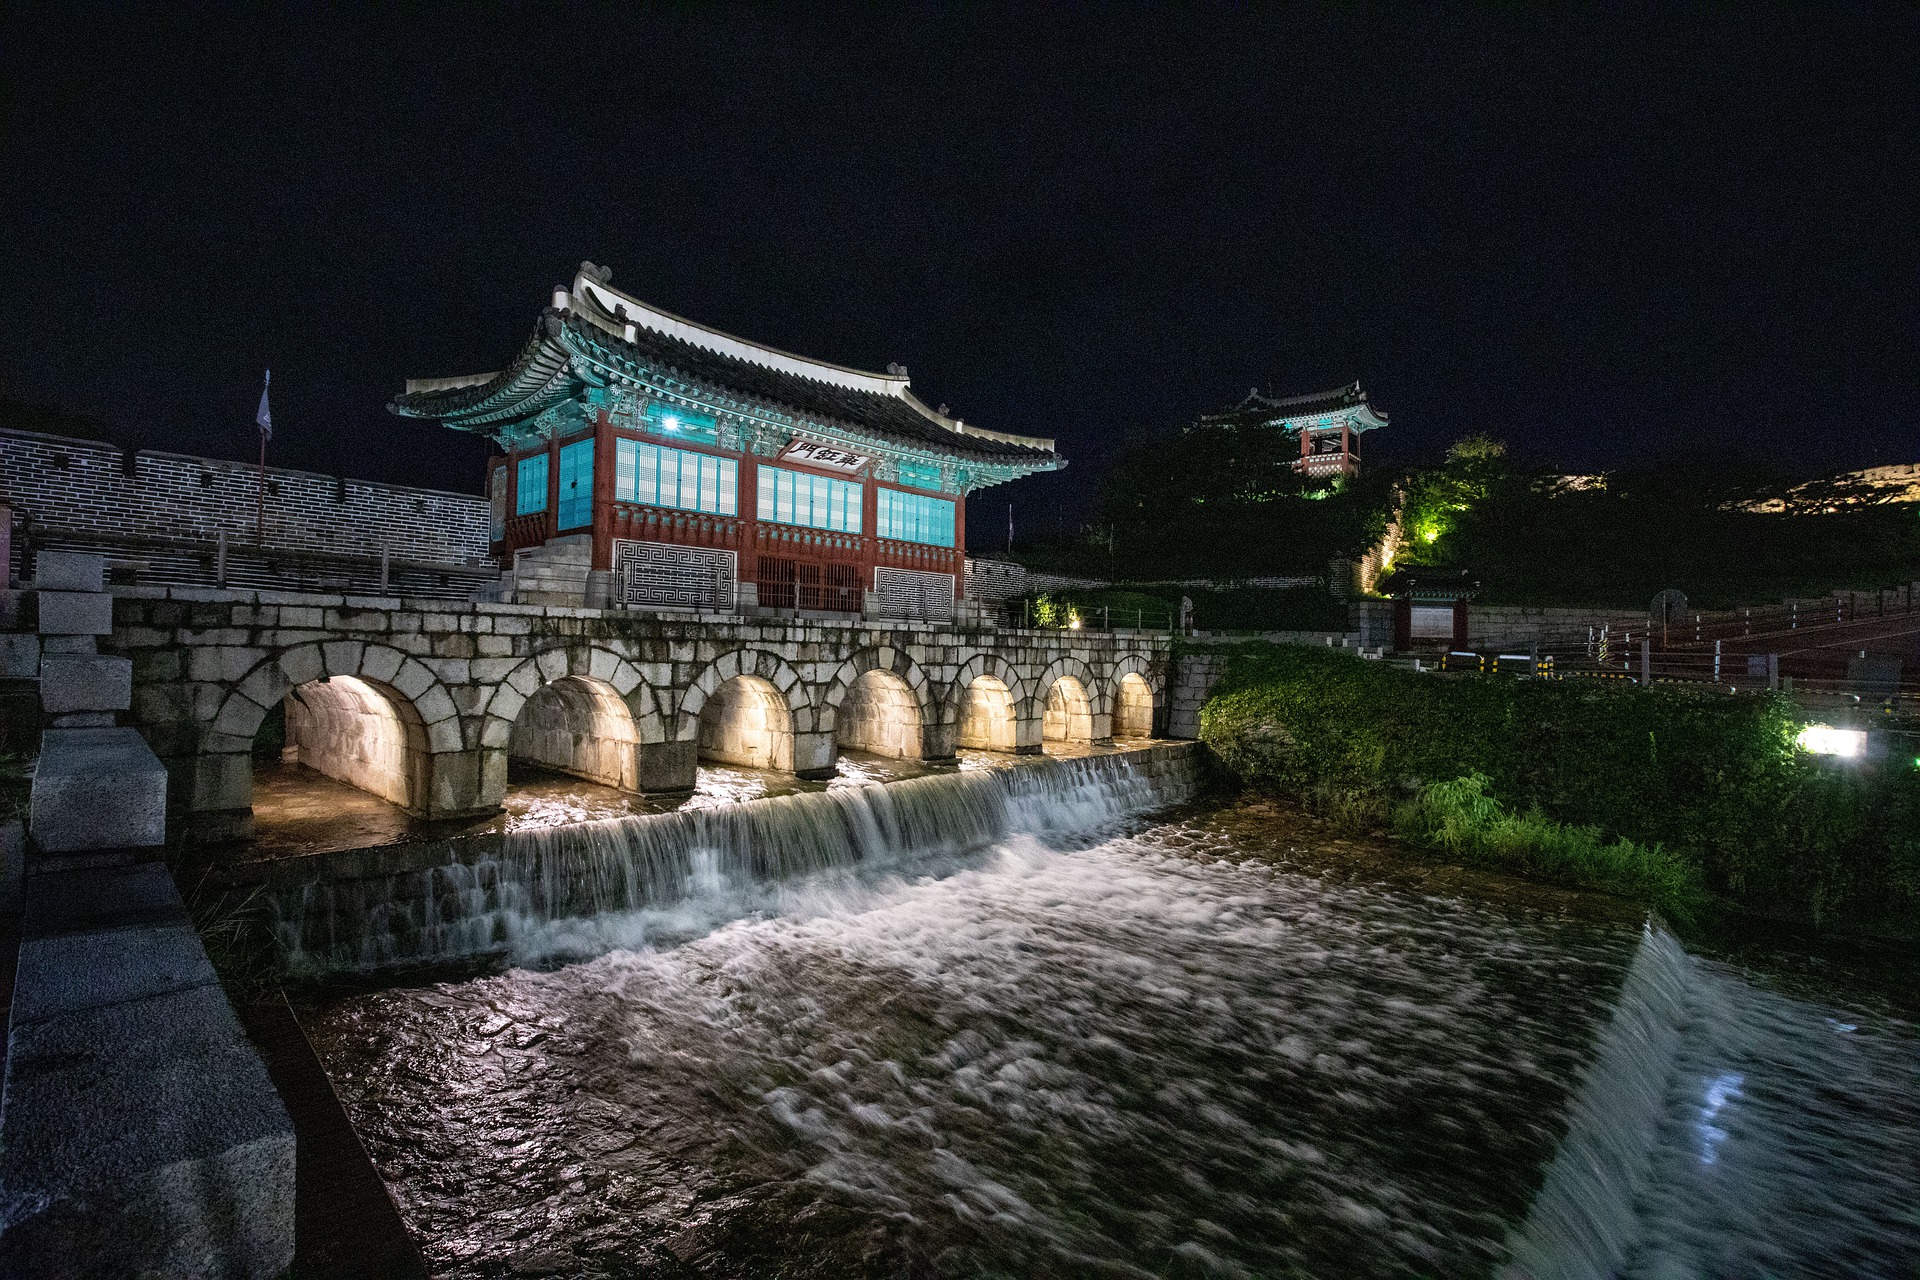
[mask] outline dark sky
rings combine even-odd
[[[1059,437],[1070,471],[982,494],[973,529],[998,528],[1009,498],[1039,521],[1080,508],[1113,442],[1233,403],[1253,384],[1284,394],[1360,379],[1393,419],[1379,450],[1414,458],[1476,430],[1572,468],[1614,467],[1696,446],[1742,451],[1808,474],[1920,455],[1920,8],[1726,5],[1705,9],[1308,8],[1273,12],[859,7],[838,12],[480,8],[366,19],[237,8],[216,19],[118,7],[6,22],[0,374],[7,395],[98,415],[149,447],[249,458],[260,367],[273,365],[277,463],[475,491],[483,449],[465,436],[392,418],[383,407],[405,378],[498,369],[582,258],[613,265],[616,285],[670,310],[779,347],[870,368],[905,362],[921,395],[983,426]]]

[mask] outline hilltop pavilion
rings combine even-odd
[[[1358,475],[1360,467],[1359,438],[1364,432],[1386,426],[1387,415],[1372,406],[1358,381],[1333,390],[1283,398],[1267,397],[1254,388],[1240,404],[1222,413],[1201,418],[1202,423],[1276,428],[1298,438],[1301,455],[1294,468],[1310,478]]]
[[[919,402],[901,365],[876,374],[791,354],[677,317],[610,288],[611,271],[585,262],[569,288],[556,288],[528,343],[503,372],[409,381],[390,411],[488,436],[505,455],[489,462],[493,551],[523,579],[544,588],[534,598],[569,594],[567,569],[579,566],[579,601],[593,605],[721,610],[762,609],[901,617],[945,617],[964,588],[965,502],[971,491],[1066,465],[1050,440],[981,429]]]

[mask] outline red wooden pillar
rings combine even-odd
[[[1470,629],[1469,604],[1467,598],[1456,599],[1453,605],[1453,634],[1452,647],[1457,650],[1467,650],[1470,646]]]
[[[1393,614],[1394,647],[1397,652],[1406,652],[1412,648],[1411,614],[1412,604],[1408,598],[1401,598],[1394,601]]]
[[[879,559],[878,484],[873,475],[873,468],[870,463],[865,472],[862,485],[862,553],[860,559],[861,588],[863,592],[876,590],[875,572]]]
[[[758,504],[758,466],[756,454],[744,451],[738,455],[738,481],[737,508],[739,520],[736,542],[738,580],[746,582],[758,582],[758,567],[757,563],[759,539]]]
[[[1301,453],[1301,469],[1304,474],[1308,467],[1308,460],[1311,455],[1311,432],[1304,424],[1300,429]]]
[[[1341,467],[1343,474],[1348,472],[1352,469],[1350,424],[1343,420],[1341,428]]]
[[[610,570],[613,566],[612,550],[616,471],[616,445],[608,412],[603,408],[597,412],[594,433],[591,522],[592,544],[591,568],[598,570]]]
[[[964,493],[957,493],[954,500],[955,512],[954,553],[952,560],[952,567],[955,578],[955,599],[964,597],[965,583],[964,569],[966,540],[965,497]]]

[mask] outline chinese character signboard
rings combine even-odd
[[[795,438],[779,456],[780,460],[850,474],[858,471],[869,463],[870,457],[832,446]]]

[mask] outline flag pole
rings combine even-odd
[[[266,459],[267,437],[261,432],[260,438],[259,467],[256,512],[256,546],[264,546],[264,501],[266,486]]]
[[[268,397],[270,385],[270,369],[265,372],[262,395],[256,418],[260,445],[256,513],[256,545],[264,548],[264,502],[267,490],[266,459],[267,443],[271,434],[271,420]]]

